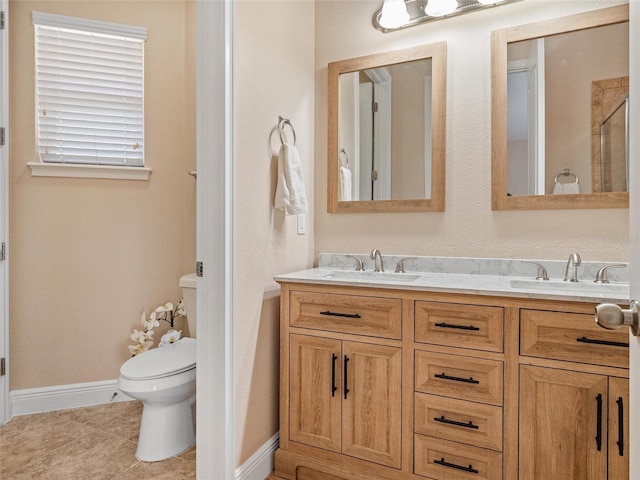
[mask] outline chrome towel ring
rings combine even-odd
[[[297,142],[296,133],[294,128],[289,119],[284,118],[280,116],[278,118],[278,129],[280,137],[282,144],[288,143],[284,130],[284,128],[287,124],[289,126],[293,134],[293,145],[295,146]]]
[[[575,183],[579,183],[578,176],[571,172],[569,168],[565,168],[562,172],[559,173],[555,176],[554,183],[558,183],[558,178],[561,176],[573,176],[575,179]]]

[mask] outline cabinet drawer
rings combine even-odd
[[[497,452],[480,448],[420,435],[415,435],[415,447],[414,470],[416,474],[438,480],[463,480],[472,478],[482,480],[502,480],[502,455]]]
[[[416,301],[415,306],[415,341],[418,342],[475,349],[488,351],[503,352],[503,307],[495,307],[433,302]]]
[[[498,451],[502,451],[502,408],[495,406],[436,396],[417,393],[415,397],[415,433],[449,440]]]
[[[593,315],[548,311],[529,310],[521,309],[520,314],[520,355],[592,364],[628,368],[628,334],[627,329],[614,330],[606,330],[600,327],[595,323]]]
[[[487,403],[497,405],[502,405],[503,399],[503,365],[501,361],[486,360],[446,354],[442,354],[420,351],[415,351],[415,391]]]
[[[311,292],[291,291],[290,296],[290,326],[299,327],[344,333],[364,335],[397,339],[401,339],[401,329],[402,303],[400,299],[392,298],[385,298]]]

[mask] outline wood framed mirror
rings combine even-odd
[[[328,64],[328,213],[384,213],[444,211],[445,175],[446,69],[446,42],[441,42],[335,62]]]
[[[492,210],[628,208],[628,122],[625,117],[629,83],[628,38],[629,13],[627,4],[500,30],[492,32]]]

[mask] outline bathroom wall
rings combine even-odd
[[[176,302],[180,298],[179,277],[194,270],[195,254],[195,180],[186,173],[195,168],[195,82],[194,3],[180,0],[156,2],[138,1],[19,1],[10,1],[10,236],[11,246],[10,299],[10,360],[11,390],[116,379],[122,363],[130,357],[127,347],[131,330],[139,325],[140,313],[168,301]],[[32,177],[26,162],[35,161],[33,30],[31,16],[33,10],[148,27],[148,38],[145,48],[145,137],[146,165],[152,169],[151,180],[145,181]]]
[[[314,146],[314,88],[314,3],[310,1],[243,1],[235,2],[235,143],[235,253],[235,283],[234,366],[236,377],[235,405],[237,466],[242,464],[278,431],[279,343],[279,295],[273,275],[311,267],[313,262]],[[309,209],[306,235],[296,235],[296,216],[285,216],[273,207],[276,179],[277,154],[281,140],[276,130],[279,115],[290,119],[297,136],[297,146],[303,166]],[[287,126],[284,133],[291,142],[294,137]]]
[[[493,212],[491,208],[491,132],[490,35],[493,30],[625,3],[614,1],[570,1],[526,0],[466,15],[428,23],[385,35],[372,27],[371,18],[382,2],[378,0],[337,1],[319,0],[316,4],[316,77],[315,224],[315,252],[368,252],[375,246],[386,254],[409,254],[454,256],[565,259],[571,251],[577,251],[587,260],[626,261],[629,257],[628,209]],[[441,213],[403,214],[326,214],[327,126],[327,64],[333,61],[429,43],[447,41],[446,211]]]

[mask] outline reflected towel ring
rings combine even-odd
[[[561,176],[573,176],[575,179],[575,183],[579,183],[578,176],[571,172],[569,168],[565,168],[562,172],[559,173],[555,176],[554,183],[558,183],[558,178]]]
[[[346,166],[349,170],[350,169],[349,160],[348,156],[344,148],[342,148],[339,153],[340,161],[341,166],[345,166],[344,165],[342,161],[342,155],[344,155],[344,158],[346,162]]]
[[[289,119],[286,119],[280,116],[278,118],[278,128],[282,144],[287,143],[286,135],[284,133],[284,129],[285,125],[289,125],[293,134],[294,139],[293,144],[295,146],[297,142],[296,133],[294,128]]]

